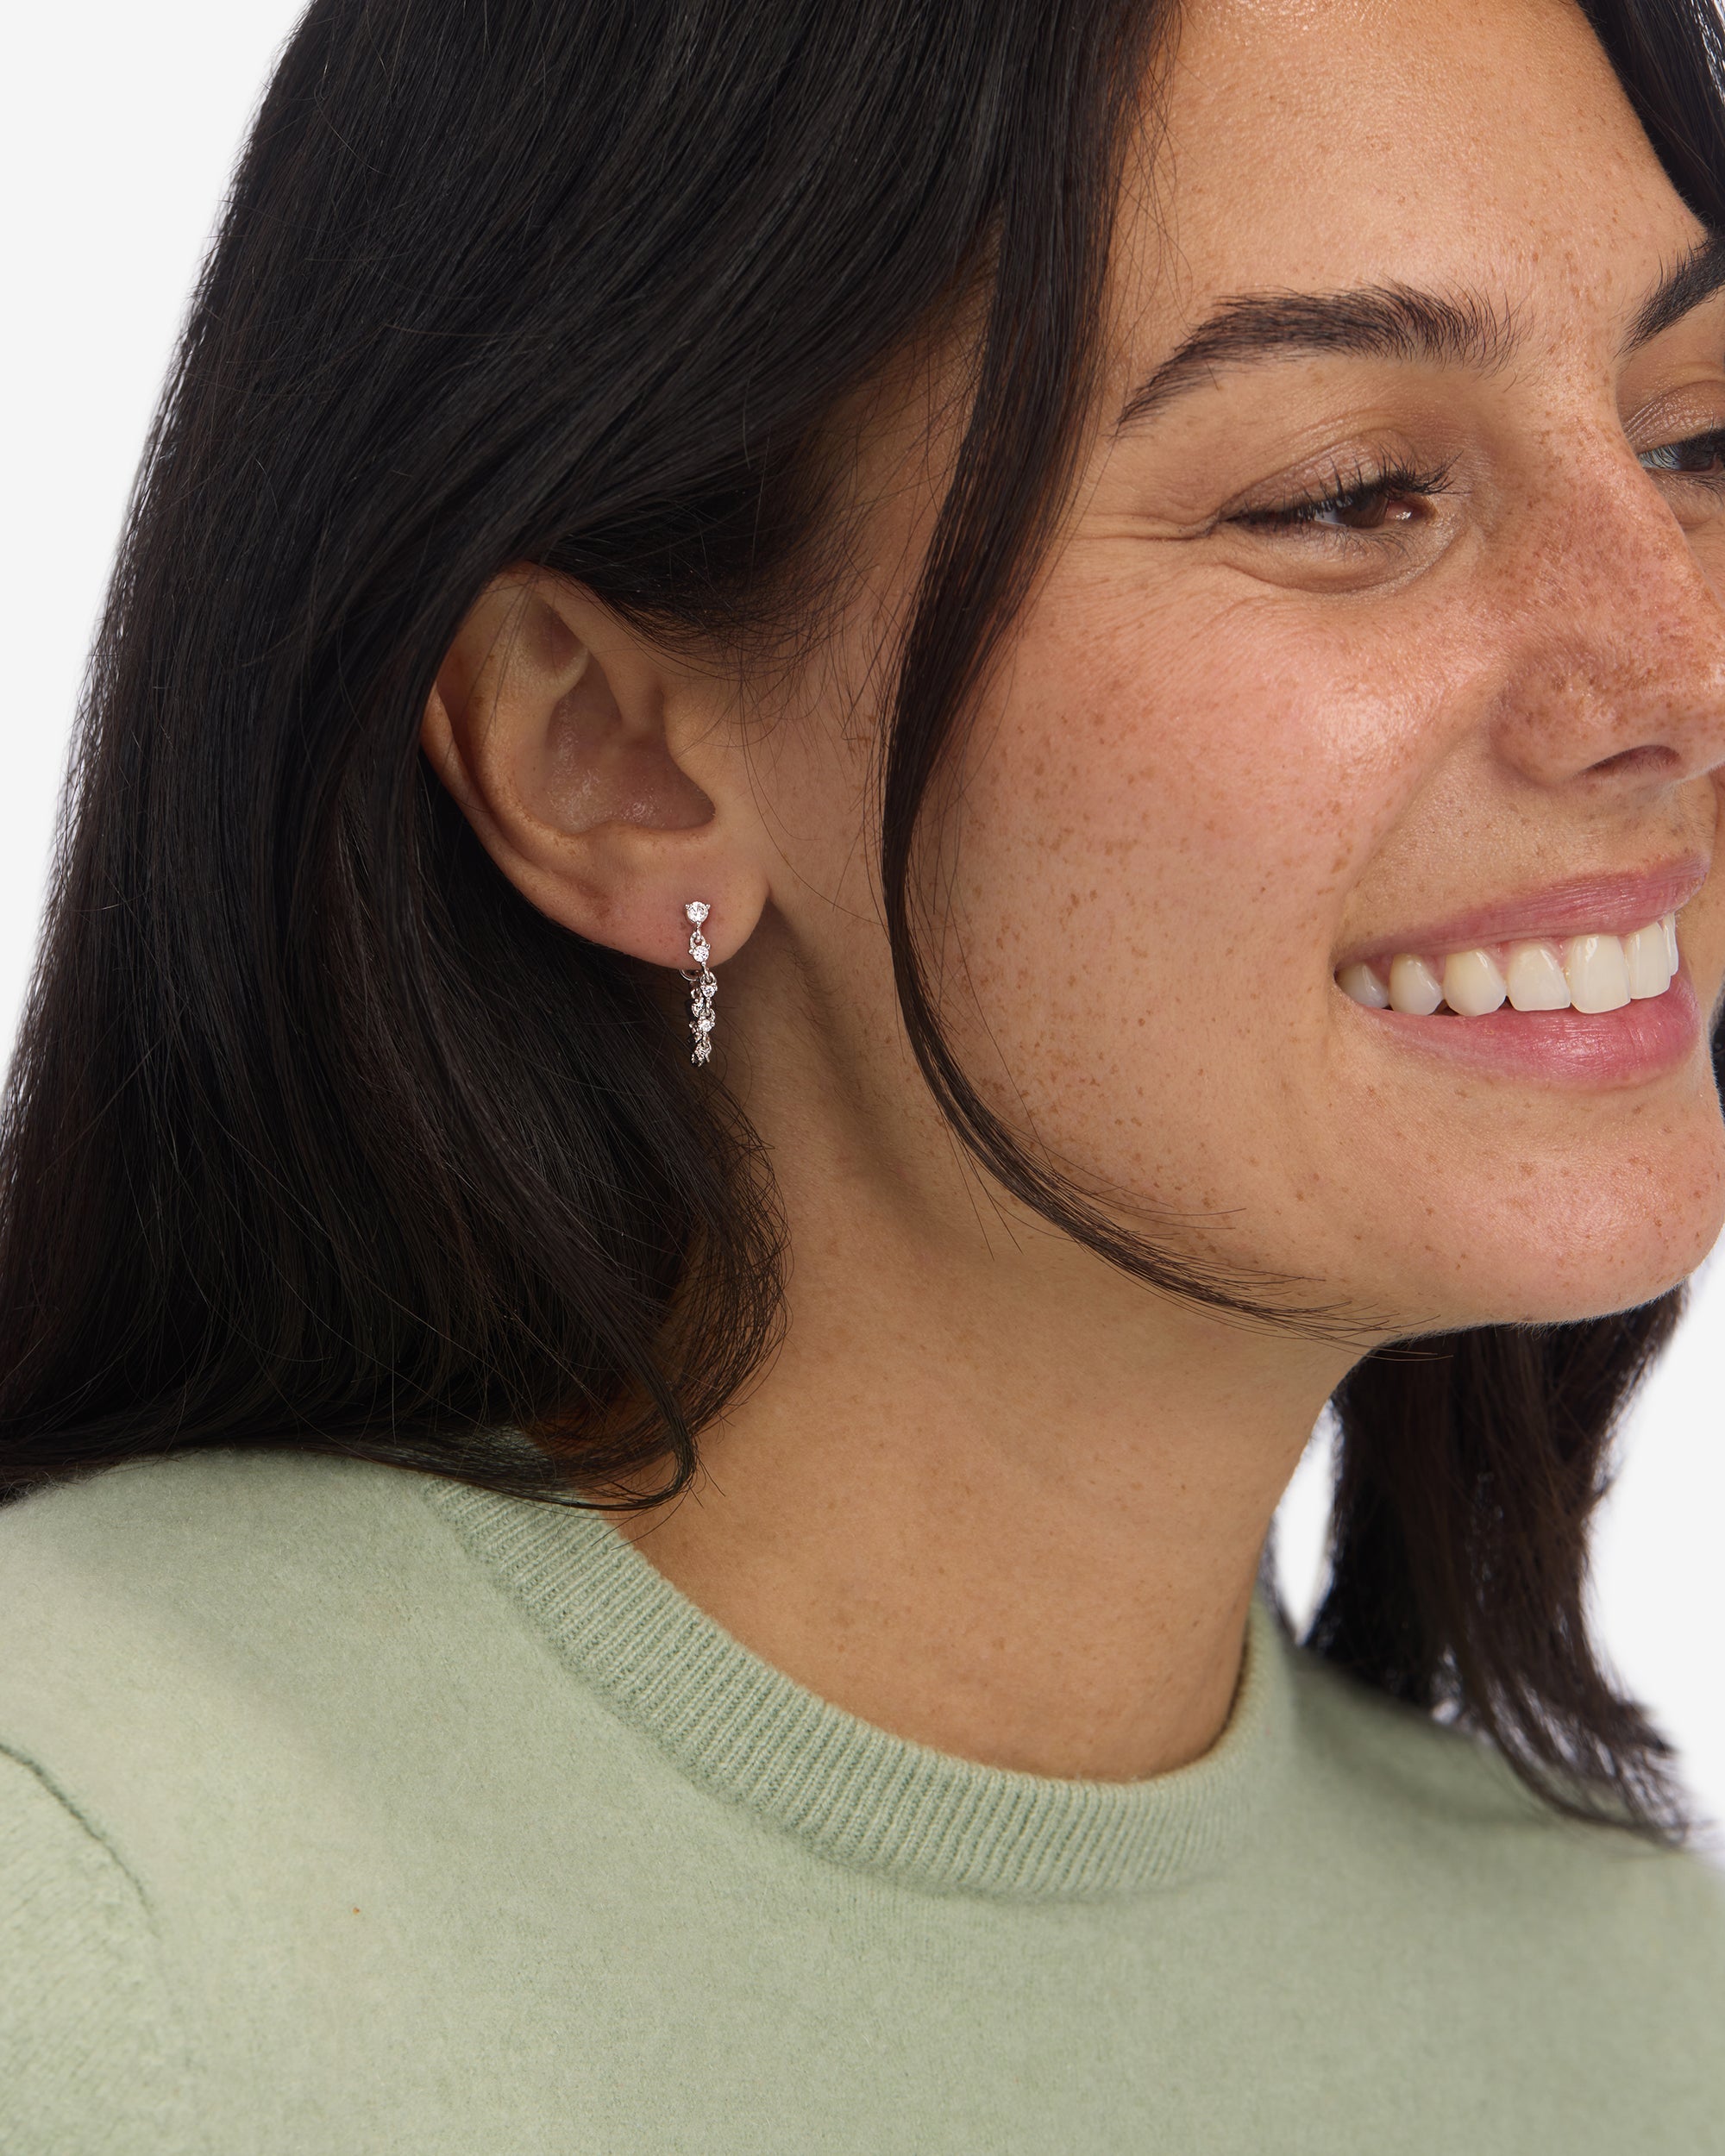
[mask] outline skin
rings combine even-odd
[[[1647,1300],[1692,1270],[1725,1218],[1725,1140],[1704,1046],[1657,1079],[1581,1087],[1455,1069],[1370,1020],[1333,984],[1344,954],[1485,902],[1713,851],[1725,737],[1725,486],[1648,467],[1662,445],[1725,426],[1725,301],[1709,300],[1625,362],[1623,336],[1659,275],[1701,239],[1570,0],[1195,0],[1181,33],[1155,155],[1132,166],[1117,246],[1107,386],[1067,523],[970,732],[946,850],[948,1032],[989,1104],[1166,1248],[1349,1314],[1352,1338],[1230,1321],[1135,1285],[1016,1208],[959,1157],[905,1050],[869,868],[867,785],[881,667],[950,455],[939,354],[884,382],[859,414],[860,587],[830,638],[792,678],[667,656],[571,586],[521,571],[485,594],[453,647],[426,714],[424,747],[504,873],[553,918],[669,969],[687,962],[686,899],[711,901],[721,1075],[769,1146],[794,1250],[785,1348],[705,1441],[704,1479],[628,1529],[668,1577],[749,1646],[843,1708],[949,1752],[1051,1775],[1135,1778],[1200,1756],[1226,1721],[1266,1526],[1322,1404],[1365,1343],[1433,1327],[1592,1315]],[[1477,295],[1518,336],[1495,367],[1312,354],[1232,367],[1137,424],[1115,423],[1132,391],[1226,295],[1396,283]],[[1266,512],[1391,461],[1451,470],[1445,491],[1274,523]],[[1719,1005],[1725,945],[1718,878],[1683,913],[1684,961],[1705,1012]]]

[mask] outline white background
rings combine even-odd
[[[0,142],[8,333],[0,348],[0,410],[6,427],[4,515],[0,523],[5,760],[0,790],[0,1043],[10,1042],[31,957],[71,716],[98,598],[154,401],[230,165],[272,59],[299,10],[287,0],[84,0],[18,11],[7,30],[8,78],[14,86]],[[1718,1676],[1725,1621],[1716,1589],[1725,1509],[1725,1452],[1718,1440],[1716,1403],[1725,1368],[1725,1261],[1704,1275],[1686,1326],[1625,1432],[1622,1470],[1596,1543],[1596,1590],[1600,1630],[1613,1664],[1682,1746],[1690,1786],[1708,1815],[1725,1818],[1725,1692]],[[1285,1590],[1297,1612],[1310,1608],[1320,1567],[1327,1452],[1319,1438],[1282,1508],[1279,1545]]]

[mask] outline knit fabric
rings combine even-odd
[[[1255,1799],[1274,1783],[1289,1734],[1289,1695],[1276,1682],[1275,1625],[1262,1606],[1254,1606],[1246,1670],[1226,1741],[1192,1769],[1138,1784],[1056,1780],[978,1766],[896,1739],[837,1710],[739,1647],[664,1580],[599,1514],[569,1514],[444,1483],[429,1493],[475,1551],[543,1627],[568,1663],[713,1794],[748,1805],[830,1858],[932,1889],[1067,1896],[1121,1891],[1171,1881],[1221,1852],[1245,1827]]]
[[[677,1594],[604,1520],[367,1465],[290,1454],[230,1451],[116,1470],[0,1513],[0,2149],[9,2156],[959,2156],[1336,2152],[1725,2152],[1725,1895],[1701,1864],[1540,1811],[1477,1743],[1352,1687],[1293,1646],[1259,1606],[1230,1724],[1203,1760],[1136,1785],[1061,1781],[981,1767],[901,1740],[833,1708],[752,1656]]]

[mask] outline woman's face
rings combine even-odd
[[[1725,719],[1725,302],[1698,223],[1672,188],[1576,7],[1562,0],[1200,0],[1166,79],[1165,128],[1130,192],[1120,245],[1115,368],[1085,482],[1002,674],[971,731],[947,875],[969,987],[946,1021],[984,1097],[1077,1174],[1183,1220],[1172,1239],[1251,1272],[1302,1277],[1392,1330],[1494,1319],[1571,1318],[1641,1301],[1693,1269],[1725,1212],[1725,1145],[1705,1038],[1725,969],[1725,914],[1712,862]],[[1467,1002],[1490,1001],[1496,966],[1524,1002],[1562,993],[1612,1000],[1617,938],[1676,912],[1682,969],[1671,988],[1609,1011],[1385,1012],[1350,998],[1406,953]],[[1658,934],[1628,950],[1640,988],[1658,979]],[[1396,1000],[1417,1005],[1425,975],[1404,966]],[[806,801],[781,824],[806,832],[821,820]]]

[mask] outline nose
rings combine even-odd
[[[1707,566],[1725,577],[1725,504],[1715,528],[1685,532],[1654,481],[1618,438],[1571,469],[1561,489],[1512,517],[1502,572],[1500,624],[1510,627],[1509,661],[1492,712],[1492,747],[1506,762],[1544,787],[1594,788],[1670,784],[1704,774],[1725,762],[1725,606]]]

